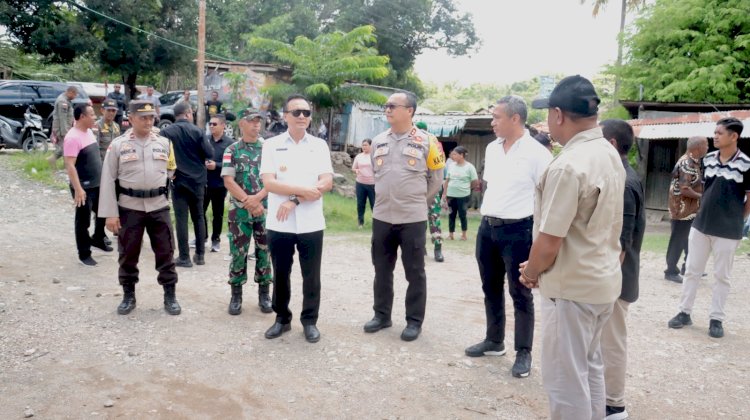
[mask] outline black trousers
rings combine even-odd
[[[148,233],[150,243],[155,255],[155,268],[158,272],[157,280],[160,285],[176,284],[177,280],[177,275],[173,258],[174,246],[170,216],[168,207],[152,212],[146,212],[128,209],[121,207],[119,209],[121,228],[118,236],[119,266],[119,284],[124,285],[138,284],[139,278],[138,263],[142,244],[144,231]]]
[[[426,279],[424,258],[426,238],[424,233],[426,228],[426,221],[403,224],[390,224],[373,218],[373,230],[371,251],[373,264],[375,269],[374,290],[374,311],[376,317],[390,321],[394,296],[393,281],[393,271],[395,267],[398,247],[401,247],[402,257],[402,262],[408,284],[405,301],[407,324],[421,325],[424,319],[427,293],[426,288]]]
[[[224,208],[227,191],[226,187],[207,187],[205,193],[203,204],[205,234],[208,235],[208,229],[207,210],[210,202],[212,210],[212,228],[211,241],[219,241],[222,230]]]
[[[688,252],[688,239],[693,220],[671,220],[671,232],[666,255],[667,270],[665,270],[665,274],[679,274],[678,264],[681,255],[684,253],[683,265],[687,258]]]
[[[357,182],[355,188],[357,204],[357,208],[358,224],[360,225],[364,224],[364,217],[367,200],[369,200],[370,209],[372,210],[374,205],[375,197],[375,189],[374,185],[368,184],[364,184]]]
[[[79,259],[84,259],[91,256],[91,243],[102,243],[105,236],[105,219],[96,217],[94,235],[90,236],[89,231],[92,215],[98,211],[99,193],[99,187],[84,189],[86,196],[85,201],[82,206],[76,207],[74,221],[74,230]],[[71,195],[75,198],[75,190],[70,186]]]
[[[192,221],[196,240],[196,246],[195,253],[198,255],[205,255],[206,226],[203,201],[205,192],[205,186],[195,187],[191,187],[184,185],[176,185],[173,192],[173,203],[175,214],[176,223],[177,241],[180,259],[189,259],[188,222],[188,212]]]
[[[290,323],[292,319],[292,314],[289,308],[291,293],[291,285],[290,276],[294,260],[295,246],[299,254],[300,265],[302,277],[303,299],[300,320],[303,325],[315,325],[317,322],[320,304],[321,281],[320,277],[324,230],[301,234],[287,233],[268,230],[268,241],[273,269],[273,283],[272,306],[276,316],[276,321],[285,324]]]
[[[457,214],[461,223],[462,232],[466,232],[468,228],[467,215],[467,209],[470,196],[464,197],[448,197],[447,199],[450,210],[449,217],[449,232],[451,233],[455,232],[456,218]]]
[[[478,231],[476,245],[476,254],[485,300],[485,309],[487,321],[486,339],[495,342],[503,342],[505,337],[505,305],[504,282],[507,274],[508,282],[508,290],[514,304],[515,334],[514,344],[516,352],[522,349],[532,350],[534,327],[534,305],[531,290],[520,283],[519,264],[528,260],[532,239],[533,220],[529,220],[500,226],[491,226],[484,217]]]

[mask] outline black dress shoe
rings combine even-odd
[[[205,265],[205,259],[203,254],[195,254],[193,258],[194,263],[197,265]]]
[[[320,339],[320,333],[316,326],[314,325],[305,325],[304,328],[304,334],[307,341],[311,343],[315,343],[319,341]]]
[[[265,337],[268,339],[272,339],[280,337],[284,332],[290,331],[291,327],[290,323],[284,324],[279,322],[275,322],[265,333]]]
[[[392,327],[392,321],[388,319],[389,320],[379,318],[376,316],[371,320],[367,322],[364,326],[364,331],[368,333],[373,333],[385,328]]]
[[[193,267],[193,265],[189,258],[183,259],[179,258],[175,260],[175,265],[179,267],[183,267],[188,268]]]
[[[421,327],[415,324],[408,324],[402,332],[401,337],[402,341],[412,341],[418,338],[421,332]]]
[[[113,248],[107,244],[102,240],[100,241],[92,241],[91,246],[106,252],[110,252],[113,251]]]

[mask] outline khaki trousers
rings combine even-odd
[[[691,315],[694,302],[702,274],[705,269],[709,256],[713,253],[714,263],[714,273],[715,281],[712,288],[712,301],[709,319],[723,321],[725,317],[724,307],[730,291],[730,274],[732,270],[734,255],[741,240],[730,239],[707,235],[692,227],[689,236],[689,247],[690,251],[686,263],[686,270],[682,287],[682,294],[680,304],[680,311]]]
[[[565,420],[604,419],[606,414],[605,389],[600,342],[603,327],[612,312],[613,304],[587,304],[560,299],[541,298],[542,333],[542,378],[544,387],[548,394],[551,420]]]
[[[626,321],[629,305],[629,303],[619,298],[614,304],[612,314],[603,327],[601,339],[601,348],[604,365],[604,374],[606,394],[606,405],[614,407],[625,407],[625,382],[627,362],[627,332]]]

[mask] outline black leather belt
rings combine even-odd
[[[489,225],[495,227],[497,226],[508,225],[522,222],[533,221],[533,216],[529,216],[524,218],[518,219],[507,219],[497,218],[489,216],[483,216],[484,220],[486,220]]]
[[[168,189],[167,187],[160,187],[156,189],[146,190],[140,190],[129,188],[118,187],[117,192],[129,196],[139,198],[151,198],[158,197],[162,195],[167,195]]]

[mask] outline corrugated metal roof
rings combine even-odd
[[[635,126],[634,129],[636,136],[643,139],[656,140],[664,139],[687,138],[694,136],[713,137],[716,124],[715,122],[700,122],[698,123],[657,124]],[[742,120],[744,127],[741,138],[750,138],[750,118]]]

